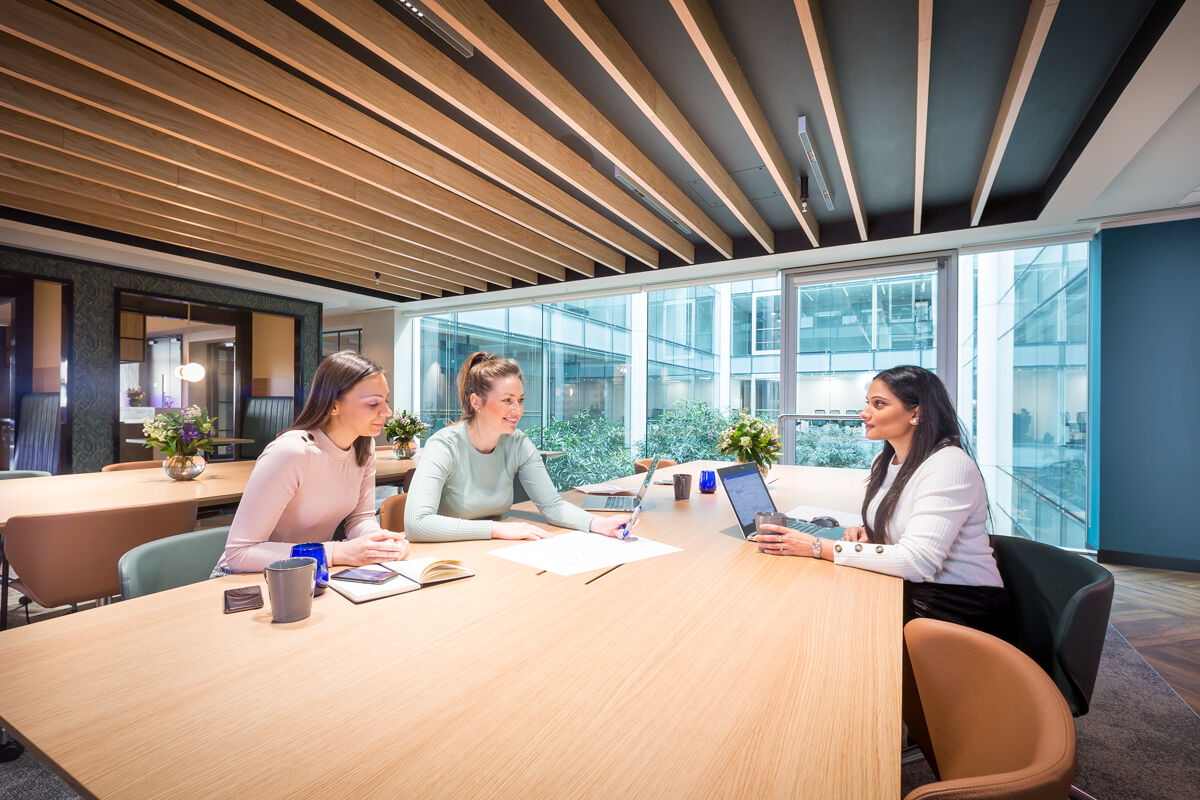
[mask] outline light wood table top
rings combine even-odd
[[[192,798],[599,797],[894,798],[899,796],[901,581],[816,560],[760,555],[754,545],[720,531],[733,525],[732,510],[720,492],[676,503],[669,487],[651,487],[638,534],[681,546],[682,552],[625,565],[599,576],[562,578],[485,554],[509,543],[493,541],[413,545],[414,554],[464,558],[477,577],[355,606],[331,591],[314,601],[313,616],[297,624],[273,625],[267,609],[230,615],[219,612],[224,588],[262,582],[258,575],[232,576],[0,632],[0,721],[86,797]],[[861,472],[784,468],[772,491],[781,509],[802,502],[854,509],[861,494]]]
[[[229,462],[209,462],[201,476],[190,481],[173,481],[162,470],[154,468],[0,480],[0,532],[11,516],[56,512],[91,511],[196,498],[200,507],[232,503],[240,500],[255,462],[245,460]],[[415,468],[416,460],[393,458],[390,453],[379,452],[376,463],[377,483],[397,482]]]

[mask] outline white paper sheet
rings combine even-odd
[[[565,576],[596,570],[679,551],[680,548],[640,537],[634,536],[625,541],[600,534],[577,531],[570,531],[549,538],[531,541],[491,551],[492,555],[542,570]]]
[[[576,489],[587,494],[614,495],[628,490],[612,484],[606,483],[597,483],[595,484],[586,484],[577,486]]]

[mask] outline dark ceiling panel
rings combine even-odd
[[[873,0],[824,0],[822,8],[835,75],[840,94],[867,222],[874,216],[906,212],[912,210],[914,177],[917,31],[917,3],[878,3]]]
[[[975,188],[1029,6],[1028,0],[1005,0],[945,2],[935,0],[933,10],[931,68],[924,204],[927,209],[969,203]]]
[[[1029,194],[1039,191],[1119,58],[1136,32],[1155,0],[1061,0],[995,181],[991,196],[998,199]]]

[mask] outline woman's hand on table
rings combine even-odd
[[[589,531],[613,537],[618,537],[622,526],[629,522],[632,518],[632,514],[620,514],[618,515],[594,516]],[[640,520],[634,523],[634,530],[640,525]]]
[[[759,526],[760,530],[756,537],[756,543],[761,552],[774,555],[812,556],[812,551],[811,547],[814,537],[804,533],[777,525],[764,523]]]
[[[491,537],[495,539],[520,540],[531,540],[545,538],[549,538],[552,534],[530,523],[521,521],[510,521],[506,522],[493,522]]]
[[[869,540],[865,527],[857,526],[852,527],[845,527],[842,541],[858,542],[867,543]]]
[[[377,533],[373,533],[334,543],[333,561],[336,565],[360,566],[388,561],[404,560],[409,552],[409,543],[402,533],[383,530]]]

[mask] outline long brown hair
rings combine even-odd
[[[887,528],[904,488],[919,466],[931,455],[944,447],[959,447],[970,456],[971,452],[952,403],[943,384],[935,374],[918,366],[905,365],[888,369],[876,375],[874,380],[881,380],[908,411],[920,408],[909,452],[894,481],[881,501],[875,515],[876,525],[872,525],[867,513],[868,505],[882,485],[895,452],[891,442],[885,442],[882,451],[873,464],[862,506],[862,515],[870,543],[881,544],[887,542]]]
[[[459,371],[457,382],[461,411],[460,421],[470,421],[476,413],[470,402],[470,395],[475,394],[484,399],[497,381],[507,377],[515,377],[519,380],[524,380],[519,366],[514,360],[481,351],[477,351],[469,356]]]
[[[384,373],[379,364],[355,351],[343,350],[329,355],[318,365],[308,397],[302,410],[288,430],[310,430],[321,429],[329,422],[335,401],[342,399],[356,384],[373,375]],[[353,443],[358,466],[365,466],[370,457],[372,437],[359,435]]]

